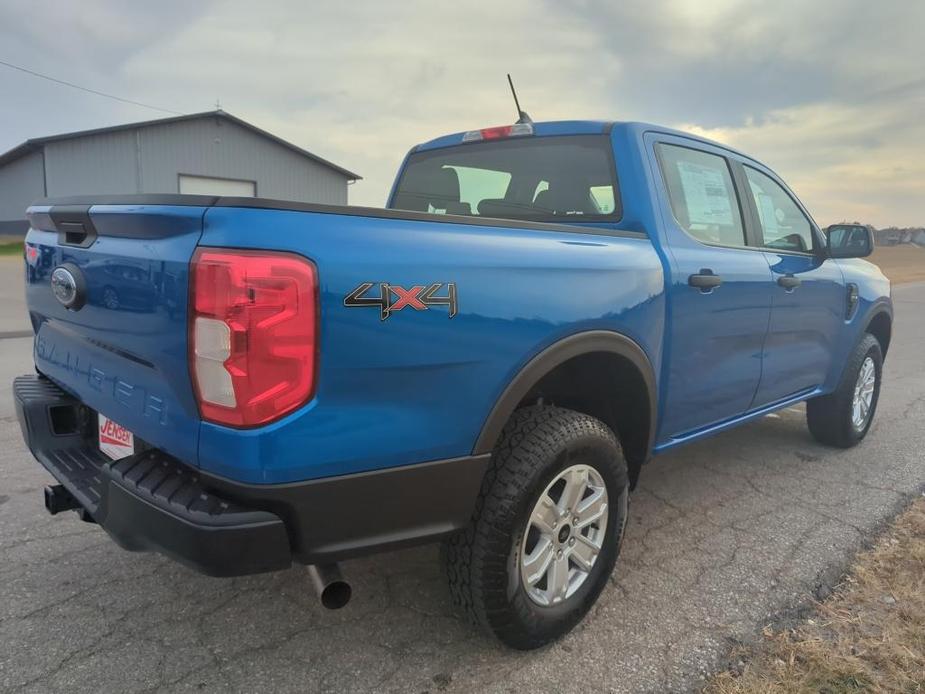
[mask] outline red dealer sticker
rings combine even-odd
[[[101,451],[111,458],[115,460],[134,454],[134,437],[132,432],[110,419],[100,414],[99,419],[99,447]]]

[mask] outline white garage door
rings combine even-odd
[[[243,197],[255,197],[256,193],[255,181],[250,181],[179,174],[179,193],[186,194],[209,195]]]

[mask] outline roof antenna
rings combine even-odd
[[[521,110],[516,92],[510,73],[508,72],[507,77],[517,110],[518,114],[517,124],[526,123],[534,123],[530,117],[525,111]]]

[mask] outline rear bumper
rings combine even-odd
[[[158,551],[202,573],[215,576],[243,575],[285,569],[293,562],[324,563],[439,539],[463,527],[470,519],[489,455],[463,458],[283,485],[252,485],[207,475],[154,448],[114,462],[98,450],[94,413],[43,376],[21,376],[14,380],[14,401],[25,441],[36,458],[72,496],[79,514],[100,524],[122,548],[134,551]]]
[[[250,509],[231,503],[207,491],[197,473],[156,450],[147,451],[113,462],[99,451],[91,436],[94,432],[87,410],[50,381],[38,376],[23,376],[14,380],[14,397],[19,421],[26,442],[35,457],[77,501],[81,515],[100,524],[121,547],[133,551],[156,550],[208,575],[232,576],[284,569],[291,564],[291,553],[285,526],[280,518],[268,512]]]

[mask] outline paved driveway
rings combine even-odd
[[[792,408],[732,432],[659,458],[644,471],[641,487],[633,498],[625,550],[613,580],[589,620],[562,642],[535,653],[511,653],[472,630],[451,613],[434,546],[346,563],[345,572],[354,584],[354,601],[341,612],[324,612],[317,604],[302,570],[227,581],[201,577],[160,557],[122,552],[95,526],[82,524],[71,514],[50,518],[41,505],[41,488],[49,479],[24,451],[10,403],[9,379],[30,369],[28,339],[0,339],[0,655],[0,689],[91,691],[169,690],[470,692],[677,691],[696,686],[702,674],[720,663],[731,641],[754,638],[763,624],[802,605],[835,578],[849,556],[925,482],[925,353],[925,284],[896,288],[897,324],[877,421],[865,444],[847,452],[819,447],[805,430],[803,408]]]

